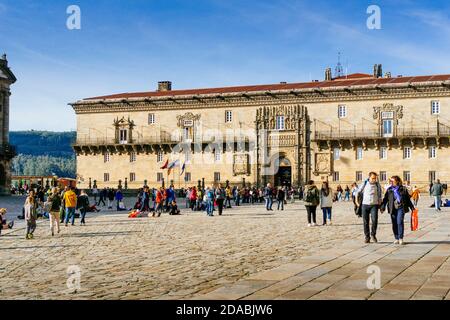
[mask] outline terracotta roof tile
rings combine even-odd
[[[99,100],[104,99],[106,100],[136,98],[166,97],[190,95],[194,96],[197,95],[212,94],[239,93],[254,92],[258,91],[262,92],[266,91],[289,90],[306,89],[325,88],[348,87],[381,84],[396,84],[433,81],[446,81],[450,80],[450,75],[415,76],[387,78],[380,78],[376,79],[367,74],[358,73],[349,75],[345,79],[341,78],[330,81],[280,84],[259,85],[247,86],[239,86],[215,88],[191,89],[181,90],[161,91],[125,93],[88,98],[83,100]]]

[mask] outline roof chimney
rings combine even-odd
[[[327,68],[325,72],[325,81],[331,81],[332,79],[332,70],[331,68]]]
[[[172,82],[170,81],[161,81],[159,82],[158,83],[158,91],[171,91],[172,89]]]
[[[381,78],[383,77],[382,66],[381,64],[375,64],[374,67],[374,72],[373,74],[374,78]]]

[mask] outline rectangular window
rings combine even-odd
[[[277,116],[276,119],[276,130],[284,130],[285,128],[285,117],[283,116]]]
[[[403,181],[406,185],[406,182],[410,182],[411,180],[411,175],[410,171],[404,171],[403,174]]]
[[[437,150],[435,146],[431,146],[429,149],[429,158],[431,159],[435,159],[437,156]]]
[[[410,153],[412,152],[410,147],[405,147],[404,150],[404,159],[411,159],[412,154]]]
[[[220,149],[215,149],[215,160],[216,162],[221,161],[221,157],[222,153]]]
[[[155,124],[155,114],[151,113],[148,115],[148,124]]]
[[[192,155],[191,150],[187,150],[185,153],[185,163],[191,163],[192,157]]]
[[[436,180],[436,172],[434,171],[429,171],[429,182],[435,182]]]
[[[339,181],[340,176],[339,178],[339,172],[333,172],[333,181],[335,182]]]
[[[387,175],[386,171],[380,171],[380,173],[379,178],[381,182],[383,182],[387,181]]]
[[[119,132],[119,144],[127,144],[128,142],[127,135],[128,137],[127,133],[127,129],[120,129]]]
[[[334,160],[339,160],[340,158],[340,149],[338,148],[334,148],[333,152],[333,156]]]
[[[363,178],[362,171],[357,171],[356,174],[356,181],[359,182],[363,180]]]
[[[105,152],[107,153],[104,153],[104,162],[106,163],[110,161],[110,156],[109,152]]]
[[[339,118],[343,118],[347,117],[347,106],[345,105],[339,105],[338,108],[338,116]]]
[[[158,151],[157,156],[157,162],[160,163],[163,161],[163,153],[162,151]]]
[[[440,112],[440,102],[438,101],[432,101],[431,104],[431,114],[434,115],[438,115]]]
[[[362,160],[363,158],[363,148],[361,147],[357,147],[356,154],[356,160]]]
[[[110,178],[109,173],[104,173],[104,182],[109,182]]]
[[[215,172],[214,175],[214,181],[216,182],[220,182],[220,172]]]
[[[159,172],[158,174],[157,172],[157,182],[162,182],[163,180],[163,173]]]
[[[380,151],[379,157],[380,159],[385,160],[387,159],[387,148],[385,147],[381,147],[379,153]]]
[[[131,152],[130,155],[130,162],[136,162],[136,152]]]
[[[191,173],[190,172],[186,172],[185,175],[185,180],[186,182],[190,182],[191,180]]]
[[[134,173],[130,173],[130,182],[132,182],[136,181],[136,174]]]
[[[227,123],[231,123],[232,121],[232,111],[228,110],[226,111],[225,112],[225,122]]]

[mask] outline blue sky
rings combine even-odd
[[[337,53],[341,51],[349,72],[370,72],[374,63],[382,63],[384,71],[391,71],[393,75],[450,74],[450,1],[371,1],[359,0],[349,1],[299,0],[295,1],[257,0],[126,0],[0,0],[0,51],[8,54],[9,64],[19,81],[12,87],[11,106],[11,130],[50,130],[65,131],[76,129],[75,115],[67,103],[88,97],[114,93],[155,90],[158,80],[172,80],[174,89],[286,82],[299,82],[324,78],[324,68],[336,65]],[[382,30],[370,30],[366,27],[367,7],[372,4],[379,5],[382,13]],[[81,9],[81,30],[67,30],[66,25],[68,5],[78,5]]]

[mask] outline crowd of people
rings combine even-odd
[[[139,190],[134,207],[130,209],[126,208],[122,189],[103,188],[99,189],[95,186],[89,192],[94,201],[90,202],[88,192],[68,186],[63,189],[46,187],[28,188],[21,218],[26,220],[26,239],[33,239],[36,226],[36,220],[41,216],[49,219],[49,230],[52,236],[60,232],[60,224],[75,226],[75,218],[80,218],[80,226],[86,225],[86,213],[100,211],[99,207],[106,207],[110,210],[122,211],[131,210],[146,213],[152,217],[160,217],[163,212],[172,215],[180,215],[180,210],[177,203],[177,198],[185,199],[186,209],[205,212],[206,216],[213,217],[216,210],[219,216],[227,209],[244,204],[255,204],[264,203],[265,211],[273,211],[273,204],[277,202],[277,210],[283,211],[286,204],[294,202],[296,196],[303,201],[307,214],[308,227],[317,226],[317,208],[322,209],[322,225],[332,225],[332,210],[335,202],[353,202],[355,214],[362,218],[364,234],[366,243],[377,242],[378,215],[387,210],[391,216],[392,228],[396,244],[404,244],[404,220],[405,214],[416,209],[420,198],[420,190],[417,186],[411,187],[408,182],[403,183],[400,177],[392,176],[387,185],[381,186],[377,173],[371,172],[366,180],[359,185],[355,183],[344,188],[339,185],[333,191],[326,180],[319,189],[312,180],[298,190],[287,186],[273,187],[269,182],[264,188],[214,185],[203,188],[194,186],[176,191],[174,186],[155,188],[145,186]],[[429,185],[429,195],[435,198],[431,207],[440,212],[442,204],[442,196],[446,194],[446,185],[437,181]],[[0,210],[0,230],[13,228],[15,221],[6,222],[6,208]]]

